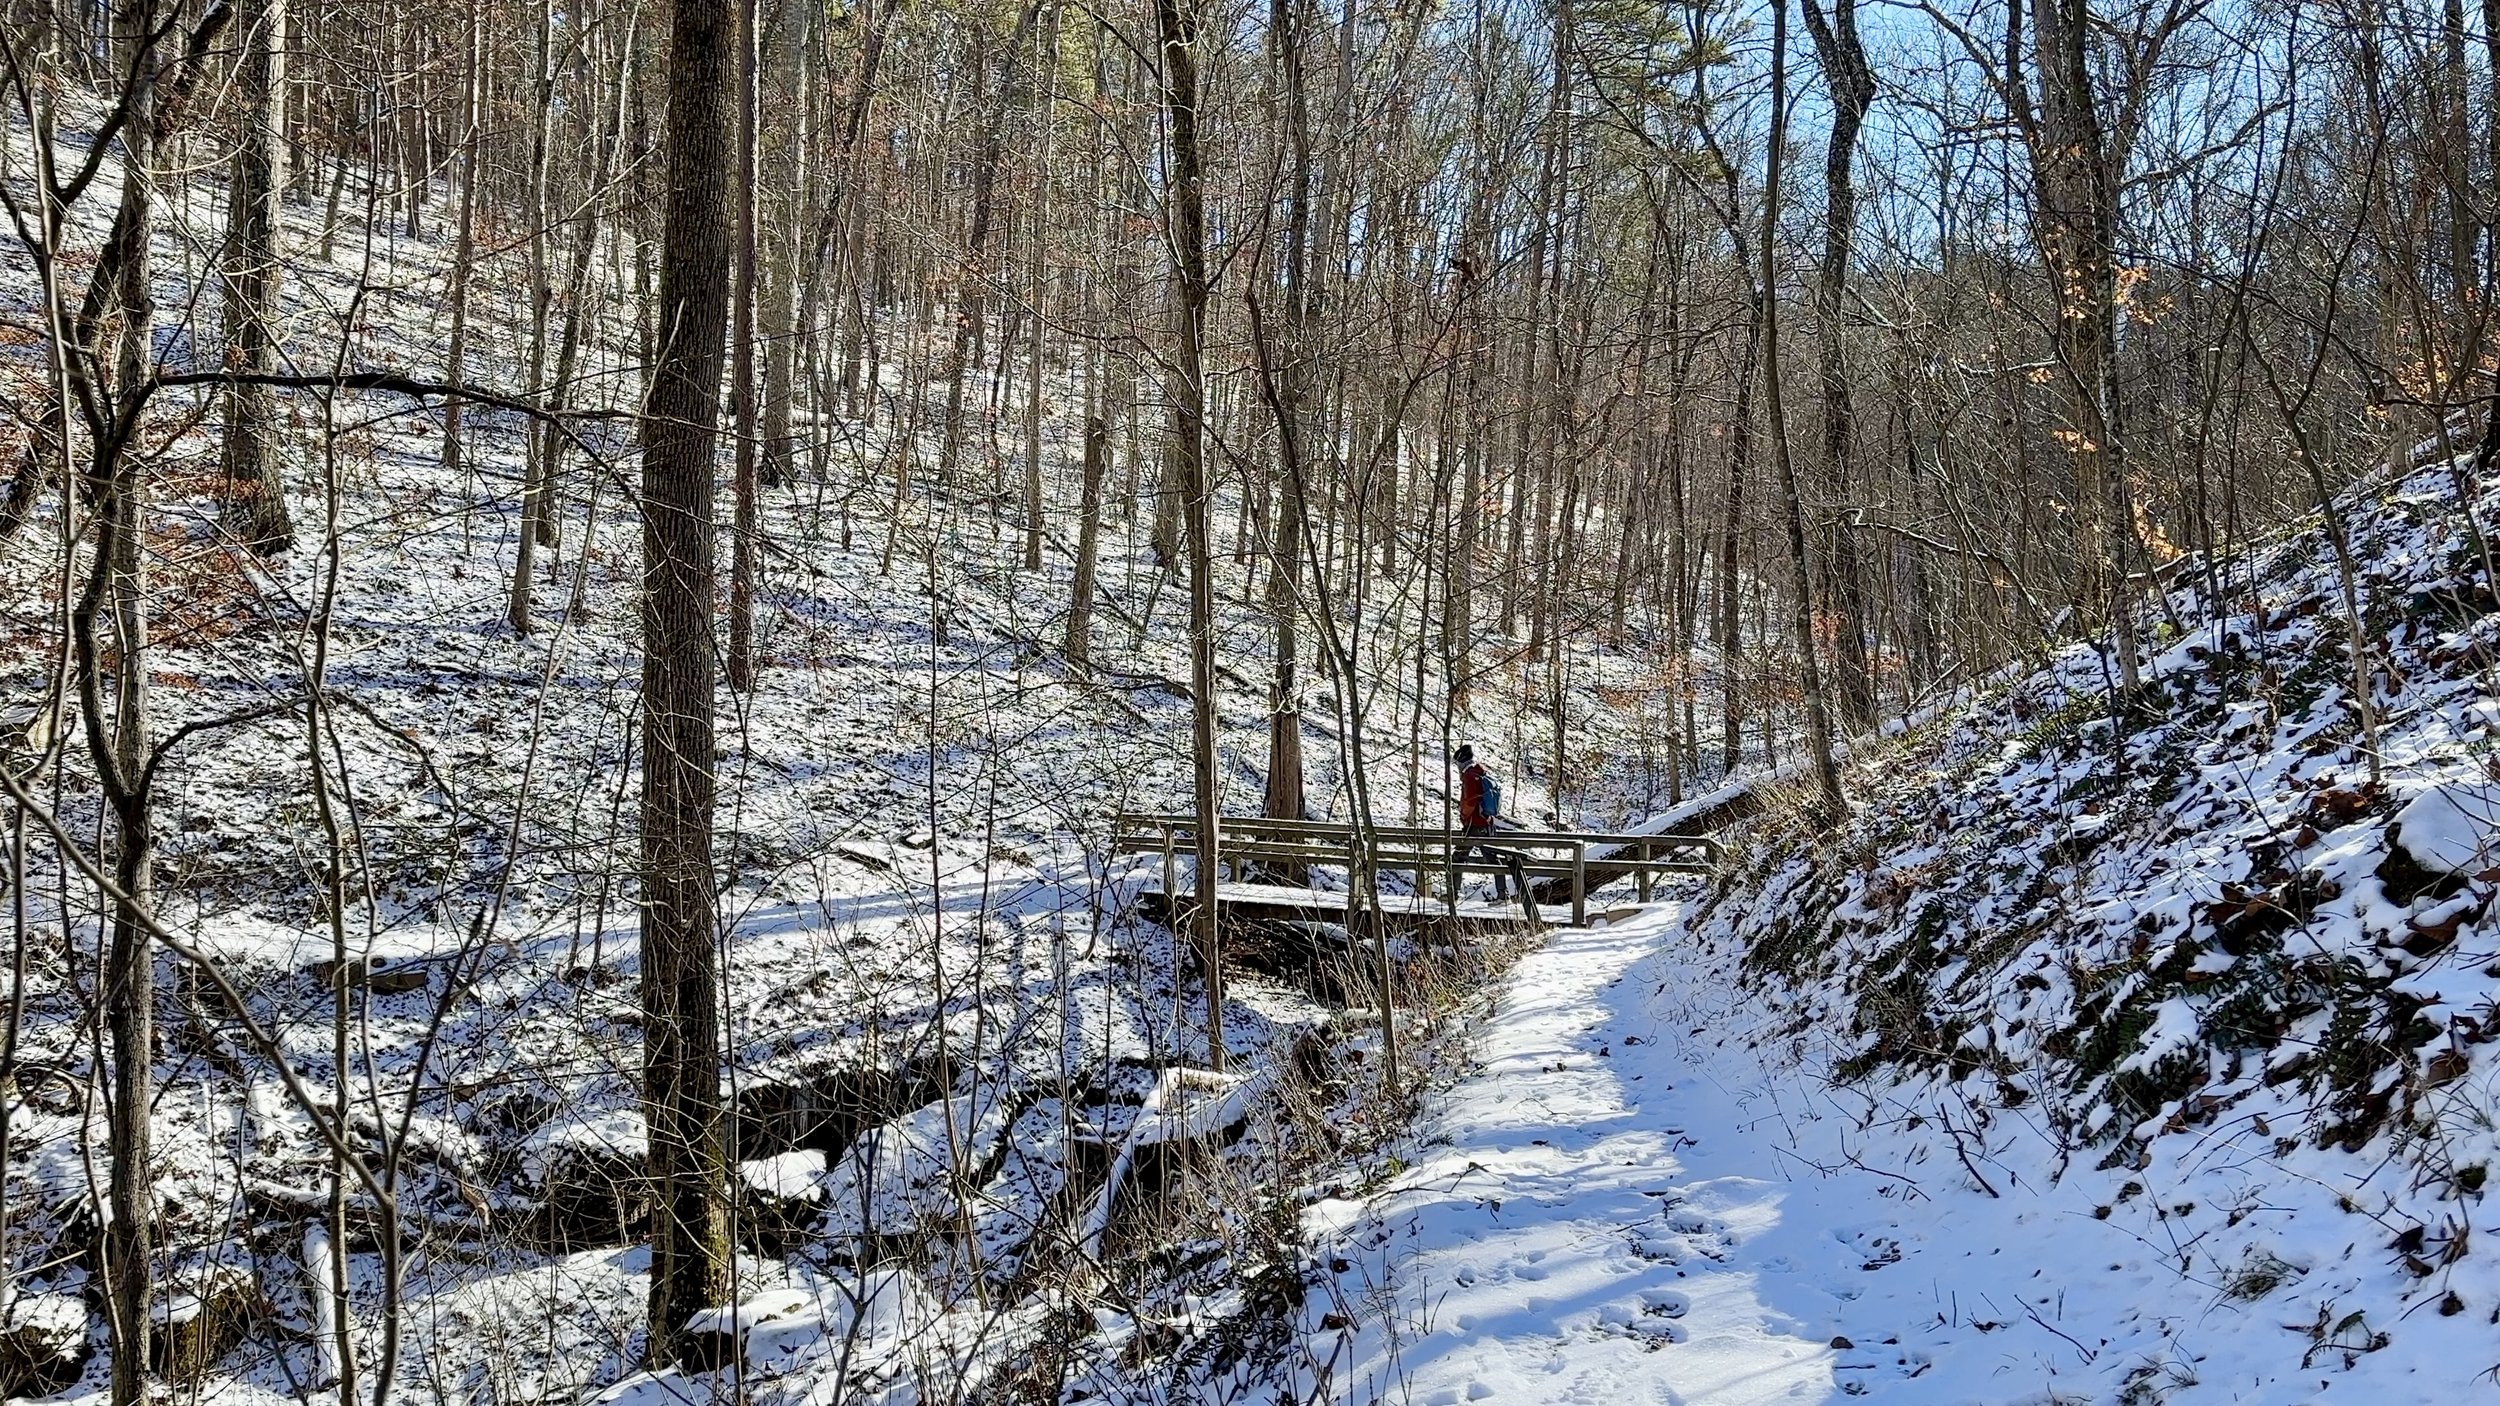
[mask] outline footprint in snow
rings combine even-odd
[[[1730,1243],[1722,1223],[1711,1216],[1671,1202],[1648,1218],[1626,1228],[1632,1253],[1645,1261],[1675,1265],[1696,1257],[1719,1261],[1727,1258]]]
[[[1618,1303],[1604,1305],[1598,1311],[1594,1330],[1599,1336],[1629,1339],[1653,1351],[1688,1340],[1688,1333],[1676,1320],[1683,1313],[1680,1306],[1672,1314],[1646,1302],[1648,1296],[1643,1295],[1644,1301],[1632,1304]]]
[[[1677,1291],[1665,1289],[1651,1289],[1643,1292],[1639,1297],[1643,1314],[1668,1318],[1681,1318],[1689,1309],[1689,1300],[1687,1296]]]
[[[1836,1350],[1839,1358],[1833,1368],[1843,1394],[1852,1397],[1870,1395],[1876,1379],[1889,1374],[1904,1379],[1916,1379],[1934,1366],[1932,1357],[1923,1351],[1905,1350],[1888,1344],[1874,1347],[1855,1347],[1851,1350]]]
[[[1863,1270],[1876,1270],[1901,1261],[1906,1253],[1900,1240],[1879,1226],[1859,1229],[1837,1229],[1833,1233],[1836,1240],[1860,1259]]]

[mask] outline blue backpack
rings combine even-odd
[[[1501,816],[1502,794],[1500,785],[1488,769],[1484,774],[1482,785],[1482,810],[1487,823],[1497,819]]]

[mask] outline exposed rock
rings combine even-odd
[[[699,1312],[687,1322],[682,1346],[684,1367],[696,1370],[717,1371],[742,1363],[750,1335],[761,1329],[793,1326],[815,1317],[816,1301],[807,1291],[793,1288],[767,1290],[732,1306],[717,1307]]]
[[[407,961],[394,963],[352,958],[344,962],[325,960],[311,964],[305,971],[322,987],[331,988],[343,984],[349,988],[383,995],[412,993],[426,989],[430,979],[424,965]]]
[[[742,1159],[756,1159],[804,1149],[818,1151],[828,1159],[839,1157],[862,1132],[939,1098],[944,1092],[935,1075],[934,1061],[908,1061],[893,1063],[848,1063],[808,1075],[770,1078],[746,1084],[735,1092],[734,1155]]]
[[[250,1272],[236,1264],[209,1261],[179,1269],[169,1279],[163,1296],[154,1308],[154,1329],[150,1344],[150,1367],[158,1375],[177,1381],[193,1381],[242,1341],[252,1322],[262,1315],[263,1297]]]
[[[63,1294],[38,1294],[18,1298],[0,1317],[0,1398],[43,1396],[62,1391],[78,1380],[94,1351],[89,1334],[88,1310],[79,1300]]]
[[[2436,874],[2471,875],[2500,862],[2500,842],[2495,841],[2495,831],[2500,829],[2500,784],[2483,781],[2454,781],[2432,786],[2416,795],[2397,815],[2392,840],[2418,866]]]
[[[783,1255],[808,1240],[824,1214],[826,1155],[814,1149],[800,1149],[738,1164],[737,1171],[741,1197],[740,1229],[742,1242],[758,1253]]]
[[[1195,1154],[1231,1143],[1246,1126],[1252,1109],[1273,1089],[1273,1072],[1244,1075],[1175,1066],[1158,1072],[1157,1082],[1115,1148],[1078,1238],[1090,1255],[1121,1236],[1114,1223],[1161,1201]],[[1109,1149],[1112,1140],[1098,1135],[1090,1141]]]
[[[647,1189],[648,1143],[640,1113],[629,1108],[561,1118],[533,1132],[523,1146],[521,1176],[540,1204],[531,1224],[536,1240],[546,1249],[564,1252],[626,1244],[643,1235],[648,1211]]]

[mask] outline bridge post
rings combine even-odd
[[[1587,922],[1586,885],[1586,841],[1573,840],[1571,880],[1572,922],[1574,927],[1585,927]]]
[[[1347,842],[1347,859],[1348,881],[1346,904],[1346,924],[1350,938],[1358,938],[1360,919],[1359,895],[1362,882],[1362,857],[1359,830],[1350,827]]]
[[[1163,890],[1166,908],[1166,917],[1174,932],[1178,933],[1180,920],[1178,904],[1175,841],[1173,828],[1167,821],[1161,824],[1163,871]],[[1212,895],[1201,894],[1201,901],[1212,901]]]
[[[1636,888],[1638,901],[1643,904],[1651,902],[1653,877],[1650,862],[1654,857],[1651,846],[1645,844],[1640,847],[1638,857],[1639,867],[1636,871]]]

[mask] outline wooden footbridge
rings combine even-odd
[[[1546,926],[1545,908],[1568,906],[1571,926],[1589,924],[1592,898],[1607,884],[1630,878],[1639,901],[1646,903],[1659,876],[1715,870],[1720,846],[1705,833],[1617,834],[1571,831],[1504,831],[1486,839],[1430,828],[1225,817],[1217,822],[1219,871],[1213,888],[1220,918],[1348,921],[1374,910],[1389,927],[1411,929],[1465,924],[1493,928]],[[1193,815],[1124,814],[1115,818],[1114,853],[1162,855],[1161,885],[1142,896],[1149,913],[1169,923],[1201,901],[1198,892],[1181,890],[1180,858],[1195,853],[1199,824]],[[1509,898],[1497,903],[1465,900],[1460,891],[1467,875],[1495,875],[1505,882]],[[1343,873],[1343,888],[1312,887],[1315,870]],[[1396,888],[1384,881],[1393,875],[1409,878]]]

